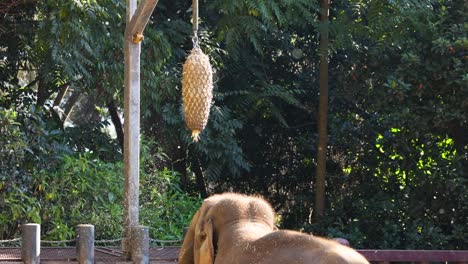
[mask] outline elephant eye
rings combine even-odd
[[[206,233],[202,232],[204,233],[200,233],[200,239],[205,240],[207,236]]]

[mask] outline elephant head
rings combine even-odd
[[[244,236],[254,237],[255,238],[275,230],[274,222],[275,220],[275,215],[273,210],[269,203],[258,197],[254,197],[231,193],[225,193],[220,195],[215,195],[205,199],[201,207],[193,217],[181,248],[179,258],[179,264],[186,264],[192,263],[197,264],[203,264],[214,263],[215,255],[218,250],[218,240],[222,237],[228,236],[232,239],[223,240],[224,247],[230,247],[229,244],[233,243],[235,238],[236,230],[244,228],[249,228],[250,232]],[[237,239],[243,239],[246,237],[237,237]]]

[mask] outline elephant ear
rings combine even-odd
[[[192,219],[192,220],[184,238],[184,240],[180,250],[178,262],[180,264],[194,264],[195,262],[194,249],[195,227],[197,226],[199,219],[200,214],[200,210],[198,210]]]
[[[199,264],[213,264],[214,262],[214,255],[213,234],[213,224],[212,219],[208,219],[204,224],[202,241],[199,250],[200,250],[199,254]]]

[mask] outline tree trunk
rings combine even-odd
[[[462,126],[460,121],[456,119],[447,122],[448,135],[454,140],[454,145],[458,153],[463,153],[465,147],[468,143],[468,130],[464,127]]]
[[[121,147],[123,154],[124,148],[124,134],[123,129],[122,122],[119,115],[117,105],[116,107],[115,101],[112,97],[108,102],[107,105],[112,122],[113,123],[115,128],[118,141]]]
[[[38,107],[42,107],[47,99],[48,95],[47,86],[43,78],[39,78],[37,91],[36,98],[36,106]]]
[[[76,91],[68,98],[67,102],[64,107],[64,113],[65,117],[64,118],[64,122],[67,120],[73,108],[79,99],[80,95],[81,97],[81,92],[77,91]]]
[[[176,149],[172,154],[173,155],[169,154],[170,157],[174,157],[175,158],[171,161],[172,167],[171,169],[174,170],[180,174],[181,189],[182,188],[186,193],[190,189],[191,181],[190,183],[189,177],[187,173],[187,167],[186,162],[187,162],[185,153],[185,149],[182,145],[180,149]]]
[[[208,196],[206,187],[201,166],[201,162],[197,159],[193,167],[193,172],[195,173],[196,179],[196,183],[199,191],[202,198],[207,198]]]
[[[315,218],[316,222],[320,221],[324,215],[325,209],[325,196],[326,174],[327,142],[327,129],[328,107],[328,24],[329,0],[321,0],[321,11],[320,18],[321,22],[320,33],[320,42],[319,47],[320,59],[319,72],[320,70],[319,85],[320,95],[319,93],[318,134],[317,161],[315,185],[316,186],[315,195]]]

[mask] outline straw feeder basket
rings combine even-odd
[[[213,87],[212,68],[210,64],[209,57],[203,53],[198,44],[198,39],[197,35],[198,27],[198,4],[197,0],[193,0],[193,29],[194,33],[193,40],[194,46],[186,60],[183,66],[182,83],[182,97],[184,114],[187,127],[192,131],[192,138],[195,142],[199,141],[199,134],[205,127],[208,121],[212,98],[213,98]]]

